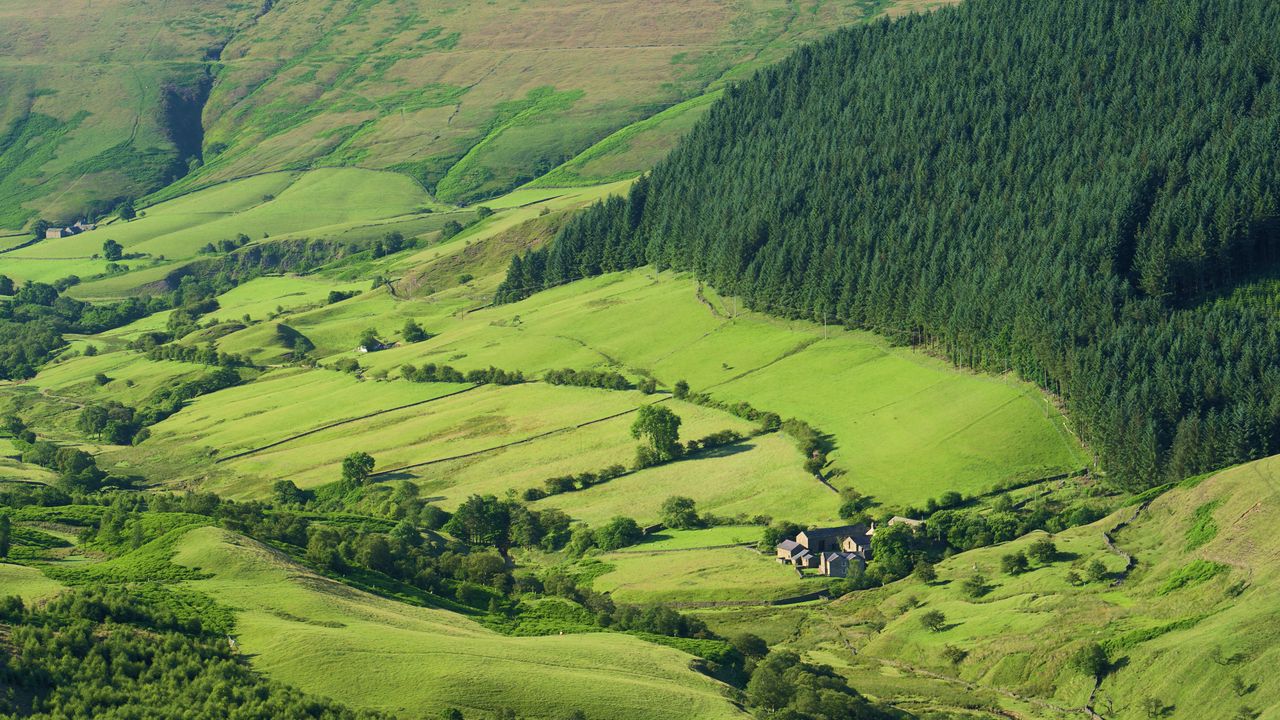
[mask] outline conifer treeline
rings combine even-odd
[[[843,31],[730,89],[668,157],[625,198],[609,199],[575,218],[548,248],[514,259],[497,300],[510,301],[577,278],[648,264],[688,271],[765,312],[861,327],[935,347],[959,363],[990,370],[1013,369],[1066,398],[1078,426],[1114,475],[1138,486],[1280,451],[1280,333],[1263,306],[1204,299],[1274,265],[1280,233],[1280,3],[1266,0],[970,0],[956,9]]]

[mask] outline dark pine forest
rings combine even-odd
[[[934,350],[963,365],[994,371],[1013,370],[1064,398],[1076,426],[1113,477],[1134,489],[1280,451],[1280,325],[1277,321],[1280,163],[1280,4],[1272,0],[969,0],[955,9],[843,31],[730,89],[664,162],[623,197],[601,203],[574,219],[547,248],[515,258],[497,299],[506,302],[575,279],[647,264],[687,271],[764,312],[874,330]]]

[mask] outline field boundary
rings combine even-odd
[[[264,451],[332,428],[389,413],[422,405],[455,396],[476,389],[479,385],[472,386],[443,395],[400,406],[377,411],[363,416],[345,419],[331,423],[255,448],[216,459],[215,464],[234,460]]]
[[[576,424],[547,431],[519,440],[450,457],[440,458],[384,470],[370,475],[371,478],[393,474],[441,463],[469,458],[525,444],[557,434],[567,432],[628,415],[637,412],[639,407]],[[663,402],[664,398],[655,402]]]

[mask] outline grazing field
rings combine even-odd
[[[786,437],[775,434],[758,437],[738,445],[717,449],[691,459],[646,469],[585,490],[553,496],[534,503],[533,507],[557,507],[573,517],[595,525],[620,515],[632,517],[643,524],[658,522],[661,503],[668,497],[679,495],[695,499],[699,512],[710,512],[719,516],[753,518],[762,516],[808,523],[836,520],[840,501],[837,495],[801,469],[803,459]]]
[[[75,356],[46,366],[29,384],[44,392],[59,397],[72,397],[75,402],[116,400],[128,405],[139,405],[157,389],[181,378],[196,376],[209,372],[208,366],[168,360],[152,361],[143,354],[135,351],[122,350],[91,356]],[[105,376],[106,382],[101,384],[94,378],[98,375]]]
[[[306,488],[338,480],[342,458],[359,450],[374,455],[379,479],[415,479],[450,508],[472,493],[502,494],[509,488],[541,487],[546,478],[631,463],[636,443],[629,435],[630,412],[658,398],[635,393],[552,386],[535,383],[507,387],[441,383],[369,382],[329,370],[291,370],[275,371],[252,383],[198,399],[187,409],[153,428],[150,455],[191,453],[219,459],[220,479],[208,487],[233,496],[266,494],[272,481],[285,477]],[[746,431],[749,425],[731,416],[690,406],[679,409],[689,418],[688,432],[700,435],[727,429]]]
[[[747,717],[726,699],[727,687],[690,669],[693,657],[625,635],[608,633],[538,637],[500,636],[455,613],[412,607],[367,594],[314,575],[254,541],[211,527],[191,531],[180,543],[175,562],[213,575],[188,584],[237,609],[236,639],[255,667],[273,679],[356,706],[383,710],[407,717],[435,716],[454,706],[470,717],[489,717],[502,707],[514,709],[521,718],[561,718],[577,708],[590,717],[653,720],[669,718],[671,707],[680,707],[682,716],[711,720]]]
[[[426,342],[394,348],[361,360],[374,369],[393,370],[401,364],[444,360],[460,368],[499,366],[533,372],[560,367],[605,367],[636,373],[650,373],[668,387],[681,379],[723,401],[750,401],[755,407],[802,418],[832,436],[834,468],[845,473],[832,481],[839,487],[852,487],[889,505],[916,504],[949,490],[971,493],[986,491],[999,484],[1083,468],[1086,459],[1056,410],[1030,386],[1011,379],[961,372],[919,352],[890,346],[871,334],[776,320],[740,310],[732,300],[707,295],[701,303],[693,280],[669,275],[657,280],[649,269],[595,278],[541,293],[525,301],[442,318],[431,328],[440,335]]]
[[[652,552],[712,548],[730,545],[740,545],[746,543],[756,543],[760,540],[761,530],[760,526],[744,525],[721,525],[701,529],[687,530],[666,529],[649,535],[639,544],[620,550],[620,552]]]
[[[329,238],[358,227],[371,226],[374,236],[387,232],[382,223],[439,207],[419,185],[399,174],[353,169],[322,169],[303,173],[291,172],[272,173],[225,183],[148,208],[143,216],[129,222],[115,222],[79,235],[44,241],[4,254],[5,273],[19,280],[50,281],[73,274],[87,280],[69,293],[82,298],[110,297],[158,279],[178,262],[195,258],[204,245],[245,235],[253,242],[304,236]],[[103,243],[110,238],[124,247],[125,258],[119,262],[135,272],[92,280],[106,271],[107,260],[92,257],[101,254]]]
[[[691,549],[674,552],[647,552],[640,550],[607,554],[599,558],[614,569],[593,580],[594,590],[609,593],[616,601],[632,603],[671,602],[762,602],[803,595],[825,589],[825,579],[817,577],[800,578],[794,569],[776,562],[773,558],[749,548],[732,547],[713,549]]]
[[[1200,483],[1186,483],[1154,501],[1128,527],[1114,534],[1117,547],[1138,559],[1132,574],[1123,577],[1124,559],[1104,546],[1102,533],[1136,513],[1132,505],[1097,523],[1068,530],[1053,537],[1059,553],[1050,564],[1033,562],[1031,571],[1013,577],[1001,572],[1001,556],[1025,548],[1044,534],[1036,533],[1011,543],[964,553],[938,564],[938,581],[926,585],[913,577],[877,591],[852,595],[830,606],[835,628],[814,629],[800,645],[848,659],[843,643],[850,640],[862,661],[876,657],[1027,696],[1040,696],[1070,707],[1083,706],[1093,682],[1069,666],[1068,659],[1086,641],[1100,641],[1115,666],[1102,682],[1097,701],[1114,708],[1107,716],[1134,720],[1147,717],[1143,702],[1152,697],[1185,717],[1234,716],[1240,708],[1276,707],[1280,689],[1269,669],[1280,657],[1276,628],[1280,610],[1269,599],[1280,579],[1275,561],[1278,545],[1268,519],[1277,509],[1280,458],[1271,458],[1223,472]],[[962,583],[977,573],[988,579],[988,591],[976,598],[963,591]],[[1246,689],[1236,704],[1222,705],[1221,689],[1232,685],[1235,675]],[[919,617],[932,609],[942,612],[947,620],[939,632],[927,631]],[[1109,575],[1088,582],[1086,567],[1093,560],[1102,562]],[[968,653],[955,667],[942,654],[948,645]],[[1066,580],[1071,570],[1087,580],[1074,586]]]
[[[55,595],[64,588],[62,584],[45,576],[36,568],[0,562],[0,597],[4,597],[16,595],[28,603],[39,602]]]

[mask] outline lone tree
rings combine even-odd
[[[375,466],[375,459],[365,452],[359,451],[349,455],[344,459],[342,467],[342,479],[345,486],[352,487],[362,486],[371,474]]]
[[[1071,667],[1087,675],[1099,680],[1106,674],[1110,667],[1109,661],[1105,651],[1098,642],[1092,642],[1079,649],[1071,658],[1070,663]]]
[[[360,337],[359,346],[364,348],[369,351],[377,349],[381,346],[381,342],[378,337],[376,329],[370,328],[364,331]]]
[[[1022,551],[1017,552],[1004,555],[1001,559],[1002,568],[1005,573],[1011,575],[1017,575],[1029,571],[1029,562],[1027,556]]]
[[[945,614],[937,610],[931,610],[924,613],[920,616],[920,623],[927,629],[932,632],[939,632],[945,627],[946,621]]]
[[[931,584],[936,581],[937,575],[935,567],[924,559],[919,559],[916,564],[913,573],[917,579],[926,584]]]
[[[639,408],[637,417],[631,428],[631,434],[633,438],[646,440],[658,461],[666,461],[676,457],[679,451],[679,429],[682,419],[666,407],[654,405],[645,405]]]
[[[0,557],[7,558],[9,554],[11,539],[11,522],[8,514],[0,515]]]
[[[413,319],[408,319],[402,332],[402,336],[406,342],[414,343],[426,340],[431,336]]]
[[[1085,568],[1086,577],[1092,582],[1099,582],[1103,580],[1109,575],[1106,567],[1099,559],[1093,559]]]
[[[1045,564],[1053,563],[1057,556],[1057,549],[1053,540],[1047,537],[1036,540],[1027,551],[1029,556],[1038,563]]]
[[[679,529],[690,529],[700,527],[702,522],[696,511],[695,500],[682,496],[673,496],[666,499],[663,503],[660,510],[660,519],[668,528]]]
[[[123,258],[123,247],[119,243],[112,239],[107,239],[102,246],[104,258],[109,261],[117,261]]]

